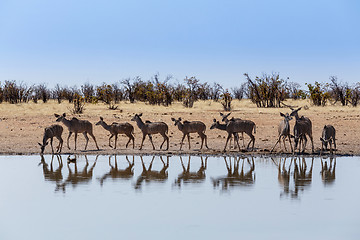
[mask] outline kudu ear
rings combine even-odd
[[[37,144],[42,147],[42,144],[40,143]]]
[[[45,146],[47,146],[49,142],[46,142]]]
[[[172,117],[171,120],[173,121],[177,120],[176,119]]]
[[[57,118],[61,116],[55,113],[54,112],[54,116]]]
[[[62,113],[64,114],[61,116],[66,117],[66,113]]]
[[[216,119],[214,117],[213,122],[216,122]]]
[[[302,107],[300,107],[295,111],[298,111],[302,109]]]
[[[180,122],[182,120],[180,116],[178,119]]]
[[[220,113],[221,118],[224,114],[220,112]]]
[[[231,113],[231,112],[226,115],[224,116],[227,117],[231,114]]]
[[[138,116],[140,117],[144,114],[142,113],[138,114]]]
[[[284,114],[280,112],[280,116],[285,117],[285,115]]]
[[[100,120],[103,121],[103,117],[100,117]]]

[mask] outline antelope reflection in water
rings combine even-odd
[[[133,169],[134,165],[134,155],[131,163],[126,155],[125,157],[128,163],[128,167],[127,167],[124,169],[118,169],[117,158],[117,157],[118,156],[114,155],[115,161],[114,166],[111,164],[111,160],[112,156],[109,156],[109,165],[111,168],[109,172],[105,174],[100,178],[99,177],[100,185],[103,186],[104,180],[110,177],[114,180],[117,179],[130,179],[133,177],[134,173]]]
[[[313,167],[314,157],[312,157],[311,161],[311,165],[309,170],[307,173],[307,166],[306,161],[304,157],[302,157],[301,161],[299,157],[298,161],[299,159],[298,163],[296,158],[294,161],[294,177],[295,189],[294,193],[292,197],[293,197],[297,198],[299,190],[304,191],[304,189],[305,189],[311,185],[312,181],[312,171]]]
[[[207,161],[208,157],[205,158],[205,160],[204,162],[202,155],[201,158],[201,165],[198,171],[194,172],[190,172],[190,167],[191,157],[189,154],[189,158],[188,163],[186,168],[185,166],[181,156],[180,157],[181,164],[183,169],[183,171],[182,173],[178,175],[178,177],[175,181],[175,185],[181,187],[181,182],[186,183],[191,183],[189,182],[195,183],[199,183],[204,181],[206,177],[205,172],[205,171],[207,167]]]
[[[62,183],[57,185],[57,190],[62,189],[64,193],[66,190],[66,186],[70,184],[75,188],[78,184],[88,184],[92,179],[93,175],[93,171],[96,165],[98,158],[99,155],[97,155],[95,160],[93,164],[91,166],[88,170],[89,164],[88,158],[85,154],[84,156],[86,160],[86,163],[82,171],[78,171],[77,164],[77,160],[70,162],[68,161],[67,165],[68,169],[68,176],[66,180]],[[74,163],[74,172],[71,170],[70,165]]]
[[[56,155],[58,163],[58,167],[54,170],[53,165],[54,156],[53,154],[51,160],[50,165],[50,169],[48,164],[47,164],[43,155],[39,155],[41,156],[41,161],[38,165],[42,165],[44,178],[45,178],[45,181],[56,182],[54,183],[58,184],[62,181],[63,177],[62,172],[63,164],[62,160],[61,155]],[[56,191],[58,190],[57,188]]]
[[[230,187],[241,186],[250,186],[254,184],[255,180],[255,175],[254,171],[255,169],[255,165],[253,157],[246,157],[246,159],[250,167],[249,171],[244,172],[244,168],[245,158],[242,158],[242,163],[241,170],[239,173],[239,168],[241,157],[237,158],[235,157],[232,165],[231,157],[229,157],[229,164],[226,157],[224,157],[225,164],[228,172],[229,173],[225,176],[216,178],[212,178],[212,180],[214,188],[218,187],[222,184],[222,190],[228,190],[230,185]]]
[[[281,186],[283,187],[283,191],[284,192],[280,193],[281,198],[284,195],[288,195],[290,192],[290,186],[289,188],[290,182],[290,171],[293,160],[292,158],[288,167],[286,167],[286,158],[284,158],[283,163],[281,161],[283,160],[280,158],[278,163],[272,158],[271,158],[274,163],[274,164],[278,166],[278,181],[280,185]]]
[[[281,164],[281,157],[278,164],[272,157],[273,161],[278,168],[278,178],[279,184],[283,187],[283,191],[280,193],[280,197],[289,196],[292,198],[299,198],[299,191],[303,191],[311,185],[312,181],[312,174],[314,158],[311,159],[311,163],[309,171],[305,158],[303,157],[295,158],[291,159],[289,166],[286,169],[286,157]],[[294,164],[293,175],[293,189],[291,189],[290,181],[291,173],[291,167],[293,162]]]
[[[321,160],[321,175],[323,182],[325,186],[333,184],[335,180],[335,176],[336,160],[337,159],[332,156],[331,155],[329,165],[329,167],[325,158],[324,163],[323,161],[323,157]]]
[[[142,156],[140,156],[141,161],[143,170],[141,174],[138,178],[135,184],[135,189],[141,189],[141,188],[143,181],[148,182],[154,182],[152,181],[159,182],[165,182],[168,178],[168,174],[167,170],[169,166],[169,156],[165,157],[167,158],[166,164],[164,161],[162,156],[160,156],[160,159],[163,164],[163,168],[162,169],[158,171],[156,170],[152,170],[152,166],[155,158],[155,156],[153,156],[148,168],[146,169]]]

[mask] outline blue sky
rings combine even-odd
[[[9,80],[22,81],[29,84],[48,82],[50,87],[58,83],[71,86],[80,85],[86,82],[97,84],[104,82],[113,83],[126,78],[139,76],[146,80],[158,72],[163,79],[168,75],[173,75],[175,81],[181,81],[187,76],[195,76],[202,81],[222,83],[227,88],[236,86],[245,81],[243,74],[248,72],[252,77],[264,73],[279,72],[281,77],[300,83],[328,80],[329,76],[337,76],[339,80],[351,83],[360,82],[358,71],[360,64],[360,2],[353,0],[334,1],[310,0],[295,1],[225,0],[172,0],[167,1],[135,0],[124,1],[118,0],[87,1],[79,0],[64,0],[60,1],[44,0],[0,0],[0,81]]]

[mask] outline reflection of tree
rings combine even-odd
[[[328,166],[326,159],[323,163],[323,159],[321,159],[321,167],[322,167],[321,171],[321,175],[323,182],[325,185],[329,184],[333,184],[335,180],[335,174],[336,162],[336,158],[332,157],[330,157],[330,166]]]
[[[208,157],[205,158],[205,160],[204,162],[202,155],[201,158],[201,165],[198,171],[194,172],[190,172],[190,167],[191,157],[189,154],[189,158],[188,163],[186,168],[184,164],[184,163],[181,156],[180,155],[180,160],[182,165],[183,171],[182,173],[177,176],[179,177],[175,180],[175,184],[181,187],[181,182],[188,183],[190,182],[197,183],[203,182],[205,179],[206,178],[205,171],[207,167],[207,161]]]
[[[109,156],[109,165],[111,168],[109,172],[105,174],[100,178],[99,179],[101,186],[103,186],[104,180],[109,177],[110,177],[113,179],[129,179],[133,177],[134,173],[133,169],[134,165],[134,155],[132,162],[129,161],[128,156],[125,156],[126,159],[128,163],[128,167],[127,167],[124,169],[118,169],[117,161],[117,157],[116,155],[114,156],[115,160],[114,167],[111,163],[111,157],[113,156]]]
[[[62,171],[63,166],[62,159],[60,155],[56,155],[58,163],[58,167],[54,170],[53,165],[53,160],[55,155],[52,155],[51,161],[50,164],[50,169],[48,164],[47,164],[43,155],[41,155],[41,162],[38,164],[43,166],[43,174],[46,181],[49,181],[57,183],[57,184],[60,183],[63,178]]]
[[[225,176],[216,178],[212,178],[212,180],[214,188],[218,187],[222,184],[222,190],[228,190],[230,185],[230,187],[239,186],[250,186],[254,184],[255,180],[255,176],[254,172],[255,168],[255,165],[253,157],[249,158],[247,156],[246,160],[250,166],[249,170],[245,172],[244,169],[245,158],[242,159],[241,171],[239,173],[240,158],[235,157],[232,165],[231,157],[229,157],[229,164],[226,157],[224,157],[225,164],[228,172],[229,173]]]
[[[74,187],[75,187],[79,184],[86,184],[90,182],[93,176],[93,171],[96,164],[97,163],[98,155],[97,155],[95,160],[92,166],[88,170],[89,164],[88,159],[86,155],[85,154],[86,163],[82,171],[78,171],[76,157],[73,162],[67,162],[69,163],[67,165],[69,173],[67,179],[62,183],[57,185],[57,190],[62,189],[64,193],[67,185],[70,184]],[[70,165],[72,163],[74,164],[74,172],[71,170]]]
[[[166,164],[163,160],[163,158],[164,157],[160,156],[160,159],[163,164],[163,168],[159,171],[153,170],[152,169],[153,162],[155,158],[155,156],[153,156],[148,168],[146,169],[142,156],[140,156],[142,164],[143,170],[141,174],[138,178],[135,185],[135,189],[141,189],[141,186],[143,181],[150,182],[154,181],[159,182],[163,182],[167,180],[168,176],[167,170],[169,166],[169,156],[166,156],[167,159]]]

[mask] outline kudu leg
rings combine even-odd
[[[289,142],[290,144],[291,152],[293,152],[293,149],[291,141],[291,137],[292,136],[288,135]]]
[[[83,150],[86,150],[88,145],[89,139],[86,132],[83,133],[83,134],[86,140],[85,149]],[[76,135],[75,134],[75,136],[76,136]]]
[[[117,144],[118,134],[115,134],[115,144],[114,149],[118,148],[117,147]]]
[[[69,138],[71,137],[72,133],[73,132],[69,132],[69,134],[67,140],[67,145],[68,149],[70,149],[69,142]]]
[[[229,140],[230,140],[231,136],[231,133],[228,133],[228,135],[225,146],[223,150],[225,153],[227,145]]]
[[[247,149],[249,149],[250,144],[252,141],[252,151],[254,148],[255,138],[251,133],[249,134],[248,134],[251,139],[248,144]]]
[[[169,146],[169,140],[168,136],[164,133],[160,134],[163,136],[164,140],[160,147],[161,150],[162,148],[162,147],[166,140],[167,144],[167,148],[164,150],[168,150]]]
[[[245,147],[244,133],[242,132],[241,132],[243,144],[243,147]]]
[[[75,139],[75,148],[74,149],[76,150],[77,145],[76,147],[77,139],[77,134],[76,132],[74,137]],[[86,150],[86,147],[85,148]]]
[[[330,153],[333,154],[332,143],[331,139],[329,142],[330,148]]]
[[[279,142],[280,142],[281,137],[280,135],[277,141],[270,152],[273,152],[274,149]],[[281,149],[281,145],[280,143],[280,147]]]
[[[190,148],[190,138],[191,140],[189,133],[187,135],[189,146],[189,150]]]
[[[111,134],[110,138],[109,136],[109,141],[108,145],[112,148],[113,148],[111,144],[111,138],[114,137],[114,134]]]
[[[139,150],[142,150],[143,145],[146,135],[147,134],[143,134],[143,136],[140,148]]]
[[[183,134],[183,136],[180,143],[180,150],[182,150],[182,147],[184,139],[186,135],[187,134]]]
[[[201,139],[201,145],[200,149],[204,148],[203,147],[204,141],[204,135],[203,135],[200,133],[198,133],[198,134]]]
[[[54,154],[53,143],[53,138],[50,139],[50,143],[52,150],[52,154]]]
[[[234,137],[236,140],[236,141],[239,151],[241,150],[240,146],[238,140],[239,142],[239,139],[235,134],[234,132]]]
[[[201,148],[202,150],[203,145],[204,140],[205,142],[205,146],[208,150],[209,148],[207,144],[207,135],[206,134],[202,132],[201,135],[199,134],[200,135],[202,139],[202,143]]]
[[[314,149],[313,138],[314,137],[310,136],[309,137],[311,141],[312,147],[312,153],[314,153]]]
[[[93,139],[95,143],[97,150],[99,150],[99,148],[95,137],[92,132],[89,132],[89,134]]]
[[[155,150],[155,147],[153,143],[152,136],[151,134],[148,134],[150,141],[153,147],[153,150]]]
[[[62,148],[63,144],[63,139],[62,138],[58,136],[57,138],[59,141],[59,143],[57,147],[57,153],[61,153]]]
[[[132,136],[130,134],[126,134],[128,138],[129,138],[127,143],[126,144],[126,148],[127,148],[132,139]]]

